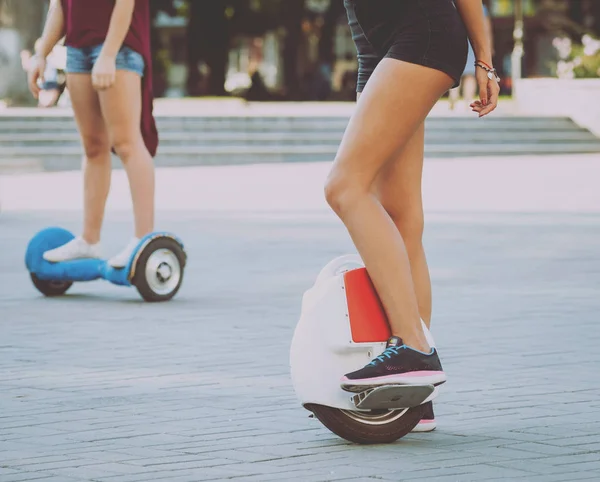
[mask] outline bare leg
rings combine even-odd
[[[422,201],[422,179],[424,148],[424,123],[418,129],[395,160],[386,165],[379,175],[374,186],[376,195],[400,232],[405,245],[409,260],[413,283],[416,294],[420,316],[429,328],[431,320],[432,301],[430,276],[422,241],[424,226],[424,217]]]
[[[106,202],[109,193],[111,177],[111,167],[110,144],[107,130],[101,112],[98,96],[91,83],[91,75],[83,74],[67,74],[67,81],[75,117],[85,152],[84,163],[84,220],[83,239],[90,244],[99,242]]]
[[[405,245],[396,225],[372,191],[374,182],[384,166],[395,159],[417,131],[436,102],[452,86],[452,79],[440,71],[392,59],[383,59],[373,73],[358,103],[356,111],[348,126],[326,186],[326,197],[332,208],[343,221],[364,261],[385,308],[393,334],[402,338],[406,345],[424,351],[430,349],[422,329],[416,295],[412,279],[410,264]]]
[[[457,87],[449,90],[449,99],[450,109],[454,111],[456,104],[460,97],[460,91],[461,87],[459,86]]]
[[[115,84],[111,88],[100,92],[100,103],[102,111],[115,151],[122,161],[128,177],[132,198],[135,222],[135,237],[140,238],[152,232],[154,227],[154,202],[155,182],[153,160],[144,143],[140,129],[141,115],[141,79],[139,75],[128,71],[117,71]]]
[[[474,75],[465,75],[462,81],[462,85],[464,98],[466,105],[470,105],[475,99],[477,94],[477,83],[476,79]]]

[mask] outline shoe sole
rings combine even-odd
[[[435,430],[437,426],[436,421],[434,420],[423,420],[410,432],[417,433],[422,433],[431,432]]]
[[[353,395],[353,400],[355,405],[358,409],[371,410],[394,410],[411,408],[416,407],[424,403],[431,396],[435,389],[432,385],[385,385]]]
[[[416,375],[402,376],[394,375],[361,380],[351,380],[345,377],[341,380],[341,388],[348,392],[355,393],[359,393],[366,390],[386,385],[432,385],[436,387],[446,382],[447,378],[444,372],[436,372],[438,373],[421,376]]]

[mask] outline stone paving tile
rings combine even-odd
[[[549,475],[551,474],[539,475],[529,475],[523,478],[516,478],[513,480],[518,480],[524,482],[565,482],[587,480],[598,480],[598,475],[590,472],[580,472],[576,473],[562,474]],[[501,477],[500,478],[486,479],[486,482],[505,482],[507,478]]]
[[[190,256],[185,283],[176,301],[161,305],[143,304],[135,292],[100,282],[76,285],[67,297],[45,300],[34,291],[21,262],[28,237],[48,223],[48,215],[0,213],[0,446],[0,482],[17,482],[21,480],[111,482],[250,480],[436,480],[445,481],[517,480],[530,481],[597,480],[600,469],[600,376],[595,368],[600,364],[597,287],[600,282],[600,216],[477,214],[457,218],[440,216],[427,227],[426,242],[435,292],[434,330],[450,379],[436,406],[439,428],[434,434],[415,434],[389,446],[360,447],[340,441],[298,406],[288,376],[288,350],[302,295],[326,261],[353,248],[340,225],[330,218],[308,215],[301,219],[195,214],[162,214],[165,228],[182,235]],[[117,250],[123,242],[117,234],[130,228],[127,221],[112,215],[106,220],[106,250]],[[53,222],[75,230],[80,222],[75,214],[52,213]],[[233,347],[225,341],[233,334],[242,342]],[[579,363],[584,351],[587,363]]]

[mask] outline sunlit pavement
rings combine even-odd
[[[600,154],[566,156],[523,156],[426,160],[423,185],[425,209],[431,213],[446,212],[600,212],[600,190],[598,186],[600,171]],[[159,211],[254,213],[275,212],[287,215],[303,212],[330,213],[323,198],[323,184],[330,166],[329,162],[304,164],[286,164],[181,168],[162,168],[157,171],[157,207]],[[81,173],[77,171],[69,172],[20,174],[0,176],[0,208],[4,211],[80,211],[82,203]],[[108,211],[130,211],[131,202],[124,170],[117,170],[113,172],[112,190],[108,203]]]
[[[100,282],[76,285],[65,298],[44,299],[33,289],[22,261],[27,240],[40,228],[57,224],[78,231],[80,223],[81,185],[80,173],[39,173],[0,176],[0,481],[81,481],[317,480],[556,481],[597,480],[600,469],[599,297],[600,269],[600,159],[596,156],[427,160],[425,169],[426,245],[435,289],[434,332],[450,379],[436,407],[439,429],[433,434],[410,435],[392,446],[353,447],[331,434],[298,405],[289,380],[288,349],[302,294],[328,259],[353,250],[349,238],[323,202],[322,186],[329,164],[162,169],[158,173],[158,228],[174,231],[184,239],[189,258],[184,285],[175,301],[159,305],[143,304],[135,291]],[[121,248],[131,234],[130,203],[124,171],[114,171],[103,245],[108,255]]]

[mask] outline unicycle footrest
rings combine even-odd
[[[385,385],[380,387],[370,388],[352,397],[353,402],[358,409],[369,410],[394,409],[399,409],[412,408],[420,405],[434,392],[435,388],[433,385]]]

